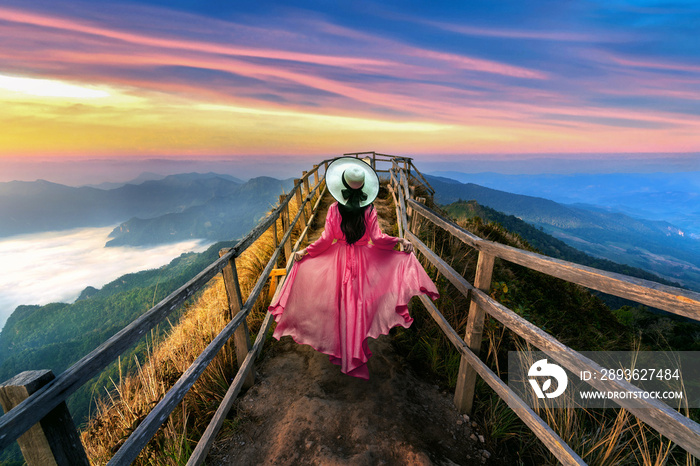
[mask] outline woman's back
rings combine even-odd
[[[368,378],[366,363],[370,355],[365,339],[387,333],[395,326],[409,327],[412,322],[406,305],[412,296],[424,293],[435,299],[438,295],[437,290],[413,254],[395,251],[394,247],[401,239],[384,234],[379,227],[376,209],[368,208],[363,212],[364,234],[356,241],[349,244],[341,227],[342,216],[336,203],[329,207],[324,231],[320,238],[306,248],[309,257],[295,263],[277,300],[269,308],[278,323],[274,333],[276,339],[288,334],[298,343],[311,345],[316,350],[329,355],[331,362],[340,365],[343,373],[362,378]]]
[[[396,326],[408,327],[412,322],[408,312],[408,301],[417,294],[427,294],[435,300],[438,296],[437,289],[411,251],[412,245],[407,240],[386,235],[380,229],[376,211],[371,204],[379,192],[379,178],[368,164],[353,158],[339,158],[326,169],[326,186],[337,202],[329,207],[322,236],[304,250],[297,252],[295,262],[277,298],[269,307],[277,323],[273,336],[278,339],[286,335],[291,336],[297,343],[308,344],[318,351],[329,355],[331,362],[340,366],[343,373],[365,379],[369,377],[366,364],[371,354],[367,345],[367,338],[376,338]],[[409,253],[393,250],[398,243],[404,244]]]

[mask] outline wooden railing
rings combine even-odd
[[[479,358],[485,315],[489,315],[573,373],[602,371],[602,367],[559,341],[489,296],[494,260],[498,258],[589,288],[644,304],[695,320],[700,320],[700,294],[690,291],[579,265],[485,240],[470,233],[427,207],[412,196],[408,180],[410,175],[402,164],[395,162],[390,170],[391,189],[396,203],[400,230],[439,272],[449,280],[470,302],[465,339],[460,337],[429,299],[423,296],[421,300],[431,315],[462,356],[455,393],[455,404],[461,412],[470,412],[474,397],[476,377],[480,376],[513,410],[563,464],[585,464],[581,458],[520,398]],[[642,398],[616,399],[616,403],[696,457],[700,459],[700,425],[657,400]],[[477,269],[473,286],[417,237],[418,218],[426,219],[478,251]],[[600,391],[641,392],[639,388],[625,381],[592,379],[589,384]]]
[[[165,421],[225,343],[233,336],[239,366],[237,374],[187,464],[197,465],[203,462],[217,433],[240,390],[253,382],[253,365],[273,319],[268,312],[252,346],[245,320],[270,276],[273,284],[286,272],[275,268],[279,258],[284,257],[289,271],[294,252],[301,246],[317,213],[326,186],[318,169],[329,166],[326,159],[295,182],[294,188],[264,220],[231,249],[222,250],[219,258],[191,280],[54,379],[45,371],[25,372],[0,387],[0,399],[11,404],[0,419],[0,450],[23,436],[34,456],[25,454],[28,464],[50,464],[47,458],[59,465],[89,464],[64,404],[67,397],[100,372],[218,274],[222,272],[229,303],[230,321],[127,439],[108,464],[125,466],[133,461]],[[454,401],[460,412],[470,412],[478,374],[532,430],[563,464],[585,464],[581,458],[520,398],[479,358],[485,315],[489,315],[571,371],[602,370],[597,364],[568,347],[493,299],[488,295],[495,258],[499,258],[590,288],[645,304],[700,321],[700,294],[578,265],[484,240],[468,232],[424,205],[414,196],[415,186],[421,185],[431,194],[434,190],[409,158],[368,152],[357,152],[344,155],[368,158],[373,167],[388,162],[392,165],[379,173],[387,173],[396,208],[400,236],[407,238],[470,302],[465,339],[461,338],[427,297],[420,298],[427,310],[462,356]],[[624,399],[617,403],[695,456],[700,458],[700,426],[659,401]],[[480,253],[473,285],[417,238],[420,218],[429,220]],[[268,229],[273,231],[275,250],[244,304],[237,277],[236,259]],[[591,380],[591,386],[603,390],[640,390],[627,382]],[[292,231],[300,221],[304,228],[295,245],[291,244]],[[289,203],[293,198],[298,206],[295,217],[290,219]],[[284,233],[277,243],[278,227]],[[63,424],[63,432],[56,430],[56,424]],[[281,290],[282,280],[275,291]]]
[[[413,163],[412,158],[383,154],[372,151],[368,151],[366,152],[359,152],[345,153],[344,156],[369,159],[371,166],[379,173],[390,173],[391,169],[383,170],[377,168],[377,162],[385,163],[387,162],[397,166],[401,166],[403,170],[407,175],[407,179],[413,179],[418,183],[422,184],[425,189],[432,195],[436,192]]]
[[[187,463],[193,465],[202,463],[233,401],[244,385],[250,385],[253,380],[253,362],[261,348],[272,320],[268,313],[253,345],[250,344],[246,319],[282,253],[289,268],[293,262],[292,256],[304,240],[317,213],[321,199],[326,191],[324,178],[319,175],[320,166],[326,169],[330,160],[325,160],[294,182],[294,188],[285,196],[280,196],[280,204],[247,235],[232,248],[221,251],[220,257],[192,279],[54,379],[50,371],[26,371],[0,386],[0,395],[5,413],[0,419],[0,451],[18,439],[26,460],[30,466],[48,464],[71,465],[89,464],[66,407],[65,400],[80,387],[102,371],[130,347],[141,339],[218,274],[222,272],[229,303],[231,320],[199,356],[121,446],[108,465],[130,465],[180,402],[222,347],[233,335],[239,369],[223,401]],[[275,250],[244,304],[236,271],[236,259],[264,233],[270,229],[274,232]],[[292,231],[301,219],[304,228],[296,243],[292,246]],[[290,219],[289,205],[293,198],[298,208],[294,218]],[[278,227],[282,229],[283,235],[278,245],[277,238]]]

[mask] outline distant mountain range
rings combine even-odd
[[[102,189],[91,187],[70,187],[45,181],[0,183],[0,237],[40,232],[121,224],[112,234],[110,245],[132,245],[136,246],[176,241],[188,238],[202,238],[214,241],[234,238],[247,232],[268,209],[277,203],[279,194],[293,186],[293,180],[278,180],[266,177],[255,178],[245,182],[227,175],[189,173],[148,180],[138,184],[125,184],[113,189]]]
[[[622,213],[633,217],[654,220],[665,220],[684,230],[687,235],[700,238],[700,172],[642,173],[578,174],[508,175],[497,173],[466,173],[442,171],[430,174],[466,183],[472,183],[482,186],[512,193],[540,197],[566,204],[584,204],[586,208]],[[697,167],[700,171],[700,160]]]
[[[581,251],[546,233],[540,229],[512,215],[505,214],[480,204],[473,200],[468,201],[458,201],[441,207],[452,219],[469,219],[477,217],[486,222],[499,224],[509,232],[520,236],[539,252],[547,256],[599,269],[653,281],[672,286],[679,286],[679,284],[665,279],[649,271],[627,265],[620,264],[606,259],[593,257]]]
[[[144,172],[136,178],[130,181],[126,182],[105,182],[98,184],[89,184],[84,186],[89,187],[106,190],[115,189],[119,188],[127,184],[132,184],[137,185],[147,181],[161,180],[167,176],[161,175],[156,173],[148,172]]]
[[[0,183],[0,237],[29,233],[118,224],[111,234],[108,246],[144,246],[196,238],[214,241],[235,239],[249,231],[262,216],[277,203],[279,194],[292,188],[293,181],[261,177],[245,182],[227,175],[189,173],[158,178],[155,174],[145,174],[137,181],[110,189],[90,187],[70,187],[44,181]],[[515,194],[453,179],[426,175],[436,190],[436,201],[442,205],[461,200],[475,200],[480,204],[524,220],[587,254],[650,271],[694,289],[700,289],[700,242],[672,222],[644,218],[611,211],[608,204],[600,206],[579,203],[584,198],[592,201],[608,196],[638,195],[649,203],[649,212],[660,211],[662,207],[648,199],[656,197],[665,199],[668,212],[678,212],[668,198],[676,195],[688,218],[698,221],[698,205],[689,201],[695,194],[700,181],[684,174],[644,175],[646,181],[629,180],[622,175],[547,175],[529,176],[530,182],[506,175],[479,174],[481,180],[491,183],[501,182],[515,190],[535,190],[542,187],[542,196]],[[563,204],[541,197],[548,196],[563,198],[577,204]],[[627,209],[643,209],[643,205],[627,200]],[[655,179],[659,182],[653,190],[648,186]],[[450,173],[458,179],[471,175]],[[606,188],[587,189],[595,183]]]
[[[667,222],[633,218],[621,213],[608,212],[603,209],[578,205],[565,205],[540,197],[519,195],[488,188],[470,183],[465,184],[451,179],[426,175],[427,179],[436,190],[436,203],[448,204],[461,200],[475,200],[480,204],[521,219],[539,228],[570,245],[589,254],[654,272],[670,280],[678,282],[696,290],[700,290],[700,241],[683,235],[682,230]]]
[[[137,246],[164,243],[196,238],[218,241],[241,237],[254,227],[257,222],[271,209],[277,204],[280,193],[292,189],[294,180],[283,181],[266,177],[257,177],[243,184],[233,184],[226,187],[231,189],[214,195],[200,204],[188,207],[181,211],[169,213],[152,218],[145,219],[134,217],[115,228],[110,235],[111,239],[106,246]]]

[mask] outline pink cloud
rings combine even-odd
[[[656,61],[633,59],[626,58],[609,54],[608,53],[607,58],[617,64],[627,67],[661,70],[682,71],[692,73],[700,73],[700,66],[696,65],[690,65],[682,63],[675,63],[664,61]]]
[[[401,121],[432,122],[502,134],[506,141],[512,133],[536,132],[544,141],[570,133],[581,136],[577,144],[597,133],[609,130],[637,136],[642,133],[630,128],[606,128],[606,122],[614,119],[664,124],[690,132],[698,130],[698,117],[651,108],[627,109],[618,104],[595,104],[610,95],[669,97],[675,99],[692,98],[698,86],[697,66],[609,56],[584,45],[569,48],[576,53],[575,65],[565,70],[558,63],[529,61],[533,66],[520,65],[407,43],[380,33],[352,29],[314,17],[293,17],[294,26],[259,28],[164,10],[158,24],[151,27],[136,13],[148,11],[152,18],[162,10],[137,8],[128,12],[129,22],[89,12],[93,20],[59,17],[0,7],[0,48],[1,72],[125,86],[134,95],[155,91],[207,103],[223,103],[254,108]],[[454,31],[467,35],[574,42],[593,42],[596,37],[566,32],[540,32],[453,26]],[[684,135],[684,141],[698,141],[696,136]],[[668,73],[662,71],[683,71],[696,74]],[[586,73],[577,75],[579,65]]]
[[[96,65],[131,69],[140,67],[179,66],[224,71],[269,82],[286,81],[346,98],[335,103],[336,111],[347,110],[347,100],[392,109],[409,114],[429,112],[433,118],[438,115],[454,119],[429,95],[442,94],[462,100],[478,92],[450,88],[450,84],[460,80],[454,74],[456,70],[465,69],[532,79],[543,79],[545,74],[495,62],[413,48],[403,48],[404,56],[444,63],[435,65],[420,63],[404,63],[388,60],[290,52],[279,50],[246,48],[207,42],[161,38],[104,28],[77,21],[0,8],[0,17],[15,23],[41,28],[39,33],[52,36],[51,50],[29,50],[22,58],[45,68],[58,68],[62,62],[67,70],[73,65]],[[394,79],[394,84],[384,86],[353,80],[353,73],[343,80],[326,77],[319,70],[305,67],[317,65],[350,69],[354,74],[358,71],[369,71]],[[150,88],[186,90],[188,86],[115,78],[104,75],[100,78],[113,82],[125,82]],[[431,84],[404,82],[407,77],[422,78],[439,76],[443,84]],[[200,94],[210,94],[211,90],[196,83],[188,91]],[[251,62],[246,58],[258,58],[273,61]],[[18,56],[14,52],[6,58],[16,60]],[[322,100],[327,103],[333,99],[325,95]],[[86,68],[82,67],[79,75],[85,76]],[[295,62],[282,64],[278,60]],[[81,47],[70,47],[78,42]]]
[[[184,40],[160,38],[89,25],[78,21],[44,16],[0,7],[0,19],[12,22],[27,24],[53,29],[61,29],[72,33],[76,32],[118,40],[141,46],[145,46],[197,52],[245,57],[252,57],[305,62],[313,64],[344,67],[354,67],[370,65],[375,66],[386,65],[383,61],[357,57],[334,56],[293,52],[278,50],[248,48],[191,40]]]

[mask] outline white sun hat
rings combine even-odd
[[[377,174],[369,164],[360,159],[352,157],[342,157],[336,159],[329,165],[325,175],[327,187],[332,196],[341,204],[346,205],[348,201],[348,196],[352,190],[361,189],[359,206],[362,207],[369,205],[376,199],[379,191],[379,179]]]

